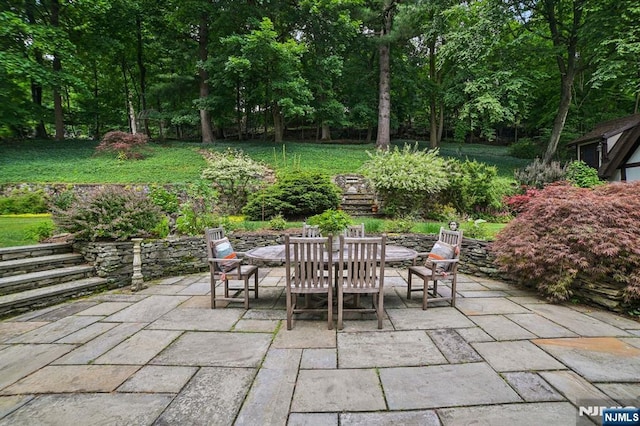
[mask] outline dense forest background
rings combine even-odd
[[[217,139],[375,140],[379,148],[389,144],[389,137],[428,139],[433,148],[445,139],[472,142],[513,143],[524,139],[537,145],[548,159],[556,155],[563,143],[590,129],[597,122],[637,112],[640,95],[640,6],[636,0],[299,0],[4,0],[0,5],[0,138],[99,138],[108,131],[117,129],[145,133],[154,139],[180,139],[213,142]]]

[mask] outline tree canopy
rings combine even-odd
[[[98,138],[113,129],[145,133],[153,139],[173,138],[213,142],[220,138],[280,140],[287,139],[376,139],[378,147],[387,148],[391,137],[429,139],[433,148],[443,139],[510,143],[526,136],[546,151],[545,160],[554,159],[563,143],[604,120],[637,112],[640,101],[639,47],[640,9],[633,0],[304,0],[300,1],[166,0],[7,0],[0,5],[0,138]]]

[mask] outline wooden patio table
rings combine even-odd
[[[274,245],[254,248],[244,253],[246,258],[258,261],[273,262],[285,262],[285,244],[281,245]],[[389,245],[385,245],[385,262],[398,262],[416,259],[418,254],[415,250],[401,246]],[[334,251],[333,256],[334,262],[337,262],[339,258],[339,253]]]

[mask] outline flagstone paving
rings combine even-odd
[[[592,424],[601,422],[597,416],[580,415],[579,407],[640,406],[640,322],[592,307],[576,305],[551,305],[527,290],[495,280],[460,275],[456,307],[436,304],[422,311],[420,291],[406,299],[406,270],[388,268],[385,274],[385,316],[381,331],[373,315],[348,313],[343,330],[327,329],[326,315],[295,315],[292,330],[287,330],[284,291],[284,268],[260,268],[260,296],[246,312],[238,303],[210,310],[209,274],[169,277],[146,283],[147,288],[134,294],[125,288],[8,318],[0,322],[0,425],[328,425],[489,425]],[[441,284],[438,291],[446,295],[451,289]]]

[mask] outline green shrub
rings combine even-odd
[[[176,221],[176,229],[177,233],[185,235],[203,235],[205,228],[219,226],[220,219],[215,213],[218,199],[217,192],[208,181],[200,180],[186,185],[179,190],[185,194],[186,200],[180,204]]]
[[[54,227],[53,223],[49,222],[41,222],[33,226],[26,230],[26,234],[27,238],[35,240],[39,242],[43,240],[52,236],[54,231]]]
[[[75,202],[77,198],[73,189],[69,187],[61,191],[56,192],[51,196],[49,202],[53,209],[54,208],[65,210],[71,207],[71,205]]]
[[[32,191],[26,188],[19,189],[14,189],[7,197],[0,197],[0,214],[35,214],[48,212],[47,198],[45,193],[41,190]]]
[[[161,186],[151,186],[149,193],[149,197],[153,203],[162,209],[165,213],[170,214],[176,213],[179,211],[180,203],[178,196],[175,194],[170,192],[165,188]]]
[[[361,170],[384,201],[384,212],[393,216],[400,215],[415,214],[430,196],[439,192],[448,186],[450,175],[446,167],[447,162],[439,156],[437,150],[418,150],[416,146],[405,145],[401,151],[397,146],[388,151],[378,150],[374,154],[369,153],[369,160],[363,164]]]
[[[623,294],[627,303],[640,303],[640,229],[638,225],[640,221],[640,181],[602,185],[593,189],[579,188],[567,185],[549,185],[526,203],[523,211],[498,234],[492,246],[499,267],[521,283],[535,285],[541,293],[554,302],[569,300],[574,286],[580,285],[579,274],[594,282],[607,279],[612,279],[625,285]]]
[[[287,225],[287,223],[285,219],[280,215],[275,215],[269,222],[269,229],[279,231],[286,229]]]
[[[223,213],[232,214],[237,214],[247,202],[249,195],[258,190],[267,171],[266,167],[252,159],[239,150],[228,149],[224,152],[210,152],[207,159],[208,167],[202,171],[202,178],[210,180],[219,192],[220,209]]]
[[[152,233],[159,238],[163,239],[167,237],[170,233],[170,231],[169,218],[165,216],[161,218],[161,219],[154,228],[153,227]]]
[[[322,213],[311,217],[306,221],[310,225],[317,225],[322,235],[325,236],[332,234],[336,236],[343,232],[352,221],[352,218],[345,212],[341,210],[329,209]]]
[[[252,220],[262,220],[279,214],[288,219],[298,219],[321,213],[328,209],[337,208],[340,202],[341,191],[339,187],[333,183],[327,175],[315,172],[305,172],[299,171],[295,172],[279,175],[276,183],[250,196],[249,201],[242,212]]]
[[[497,168],[474,160],[461,162],[455,161],[451,163],[452,171],[450,185],[443,193],[443,198],[453,205],[459,214],[464,214],[476,216],[483,214],[489,217],[504,209],[502,202],[503,198],[514,191],[510,181],[503,178],[498,178]],[[456,218],[441,218],[451,220]]]
[[[517,158],[526,159],[534,159],[540,156],[542,152],[538,144],[527,138],[523,138],[509,146],[508,154],[513,157]]]
[[[566,175],[566,168],[558,162],[554,161],[547,165],[541,159],[537,159],[522,169],[516,170],[515,174],[515,178],[522,186],[533,187],[540,189],[551,183],[564,180]]]
[[[392,233],[410,233],[416,224],[416,222],[413,217],[409,216],[404,216],[391,220],[385,222],[385,231]]]
[[[469,220],[464,222],[460,225],[463,232],[463,236],[470,238],[481,240],[485,240],[489,237],[489,232],[486,226],[486,221],[482,219],[478,219],[474,220]]]
[[[591,188],[603,184],[598,175],[598,171],[594,168],[589,166],[583,161],[572,161],[566,168],[566,179],[575,186],[583,188]]]
[[[155,237],[154,231],[163,217],[160,210],[144,193],[113,186],[108,186],[89,194],[86,198],[76,200],[69,209],[54,209],[52,218],[57,227],[64,231],[75,233],[78,240],[111,240],[122,241],[134,237]]]
[[[105,134],[101,140],[100,144],[96,148],[96,154],[105,153],[109,153],[116,154],[116,158],[121,161],[133,159],[142,159],[144,156],[144,149],[149,139],[144,133],[132,134],[120,131],[113,131]]]

